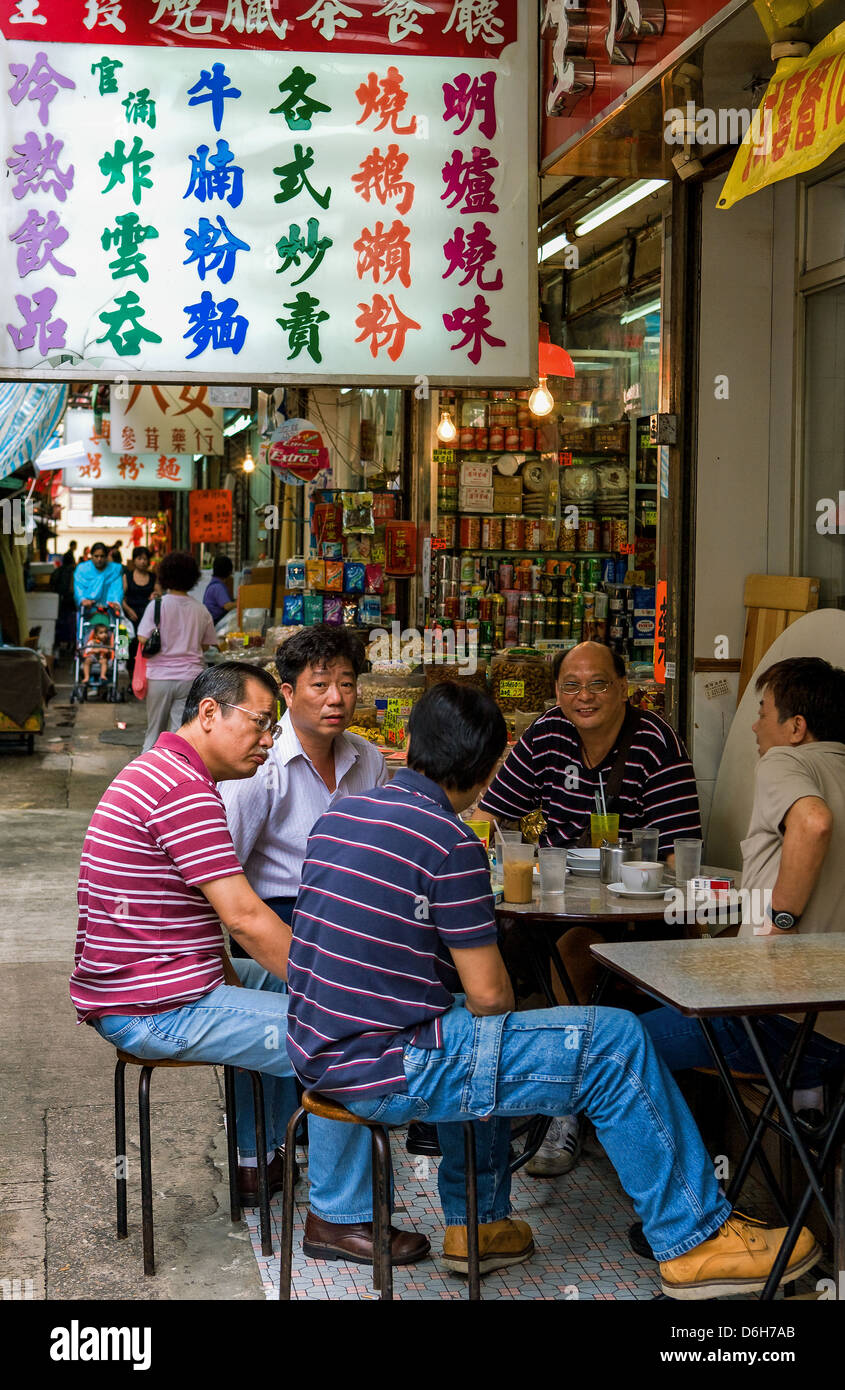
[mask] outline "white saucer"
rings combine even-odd
[[[655,890],[642,890],[630,889],[625,886],[623,882],[620,881],[607,885],[609,891],[615,895],[630,898],[640,898],[653,899],[666,897],[668,890],[665,885]]]

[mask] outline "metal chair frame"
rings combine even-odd
[[[128,1064],[139,1066],[139,1122],[143,1252],[144,1274],[151,1276],[155,1274],[154,1236],[151,1163],[150,1082],[153,1070],[162,1066],[207,1066],[213,1063],[171,1060],[153,1061],[135,1057],[118,1049],[114,1076],[117,1236],[122,1239],[128,1236],[127,1209],[125,1086],[125,1069]],[[249,1071],[252,1082],[255,1119],[260,1223],[262,1254],[272,1255],[263,1092],[263,1084],[259,1071]],[[241,1212],[237,1174],[237,1128],[234,1083],[235,1066],[225,1065],[224,1076],[229,1180],[230,1216],[233,1223],[240,1222]]]
[[[364,1125],[370,1130],[372,1151],[373,1229],[373,1285],[382,1301],[393,1301],[393,1272],[390,1241],[392,1168],[389,1127],[381,1123],[366,1121],[346,1111],[343,1122]],[[279,1295],[280,1301],[291,1301],[291,1287],[294,1213],[294,1169],[287,1156],[292,1153],[296,1129],[303,1115],[312,1112],[308,1102],[313,1098],[322,1105],[327,1104],[317,1094],[306,1091],[301,1105],[291,1117],[286,1132],[284,1186]],[[480,1301],[480,1284],[476,1155],[473,1122],[462,1122],[464,1132],[468,1271],[468,1295],[470,1301]],[[330,1105],[340,1107],[336,1101]]]

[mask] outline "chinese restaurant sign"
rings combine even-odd
[[[825,160],[845,141],[845,28],[845,23],[836,28],[803,59],[780,59],[761,104],[745,135],[716,205],[724,210],[745,197],[775,182],[812,169]]]
[[[98,430],[92,410],[69,410],[65,416],[65,438],[67,443],[82,443],[87,456],[84,462],[63,466],[63,483],[69,488],[98,488],[127,486],[173,490],[190,489],[193,482],[194,464],[191,456],[171,455],[163,450],[157,453],[125,454],[110,447],[109,421],[103,420],[102,432]]]
[[[189,498],[189,535],[191,544],[228,542],[232,541],[233,523],[232,493],[224,489],[191,491]]]
[[[182,387],[134,385],[110,388],[110,436],[121,453],[131,454],[146,453],[162,449],[172,454],[186,454],[223,455],[223,408],[210,406],[207,386],[187,385]]]
[[[517,31],[518,0],[431,0],[430,4],[256,0],[0,0],[0,147],[7,174],[0,229],[0,372],[42,379],[46,376],[192,381],[473,381],[527,382],[536,371],[535,260],[534,36],[525,20]]]

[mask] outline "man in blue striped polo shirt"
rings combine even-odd
[[[659,1265],[662,1289],[673,1298],[694,1299],[762,1290],[783,1235],[732,1214],[686,1104],[637,1018],[621,1010],[573,1006],[515,1013],[512,989],[497,945],[494,911],[484,848],[458,817],[484,790],[507,740],[504,720],[491,698],[475,690],[444,682],[427,693],[411,713],[408,766],[390,785],[338,801],[315,825],[309,839],[294,919],[288,970],[290,1001],[287,1046],[294,1067],[306,1085],[340,1101],[363,1118],[396,1125],[420,1118],[438,1122],[443,1156],[437,1176],[445,1218],[444,1263],[460,1273],[468,1268],[460,1120],[488,1120],[478,1184],[481,1272],[524,1261],[534,1250],[530,1226],[510,1217],[508,1151],[510,1120],[514,1115],[587,1113],[634,1204]],[[783,1280],[793,1280],[818,1259],[818,1246],[805,1229],[793,1249]]]

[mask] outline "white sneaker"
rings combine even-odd
[[[580,1149],[578,1134],[578,1120],[575,1114],[552,1118],[545,1140],[535,1155],[525,1166],[525,1171],[532,1176],[550,1177],[565,1174],[573,1168],[578,1160]]]

